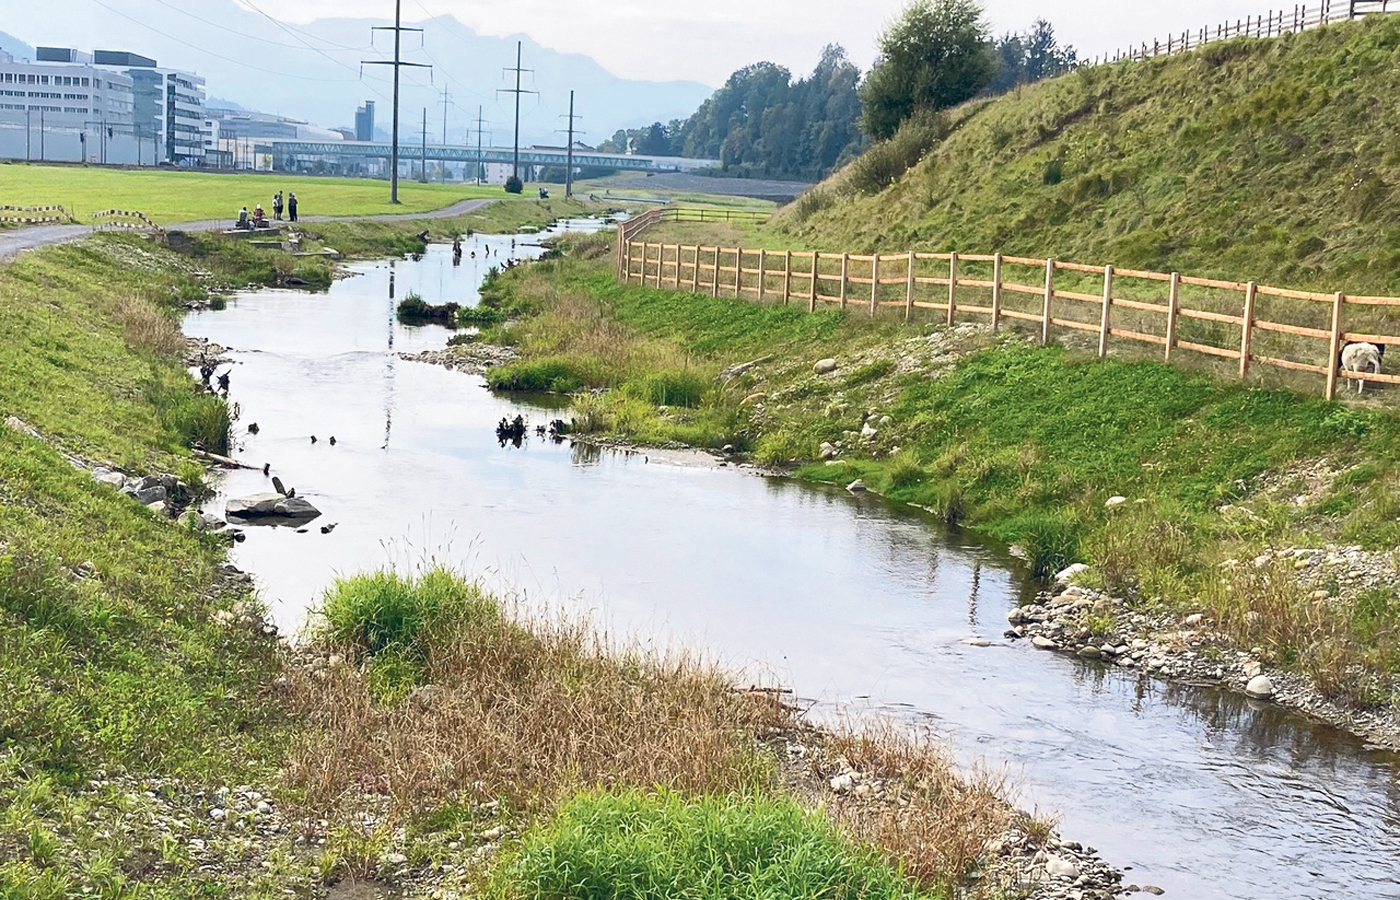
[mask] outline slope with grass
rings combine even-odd
[[[871,488],[1023,549],[1037,573],[1046,575],[1075,560],[1093,563],[1097,585],[1135,598],[1144,607],[1204,613],[1244,645],[1318,677],[1332,696],[1368,704],[1389,703],[1400,662],[1400,595],[1393,584],[1372,593],[1334,584],[1324,605],[1295,584],[1282,602],[1306,616],[1249,616],[1251,599],[1223,586],[1220,565],[1275,546],[1353,543],[1380,558],[1400,541],[1400,417],[1383,408],[1361,408],[1227,382],[1154,362],[1101,361],[968,323],[949,328],[831,310],[821,312],[619,285],[606,263],[579,258],[535,265],[503,277],[497,304],[524,316],[512,326],[490,330],[485,339],[515,344],[523,357],[488,374],[493,387],[574,391],[577,430],[637,443],[733,448],[758,462],[790,468],[801,478],[844,485],[860,478]],[[1293,483],[1317,468],[1329,473],[1311,488],[1293,489]],[[813,362],[828,357],[838,362],[835,372],[814,374]],[[1340,677],[1357,665],[1368,675]]]
[[[1018,90],[994,101],[977,101],[949,114],[946,140],[931,134],[904,147],[877,148],[785,212],[783,228],[825,249],[897,251],[913,248],[1044,257],[1362,294],[1400,293],[1400,109],[1400,16],[1378,16],[1281,38],[1234,40],[1169,58],[1094,67]],[[895,148],[912,167],[906,174],[883,157]],[[893,185],[875,176],[875,169],[896,174]]]

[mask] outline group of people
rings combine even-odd
[[[289,221],[296,222],[298,218],[298,201],[295,192],[289,193],[284,200],[283,191],[278,191],[274,196],[271,203],[273,219],[280,221],[283,217],[283,211],[285,207]],[[252,229],[268,227],[268,221],[266,213],[262,205],[258,202],[250,215],[246,205],[241,208],[237,216],[236,226],[241,229]]]

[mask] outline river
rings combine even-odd
[[[332,578],[383,565],[446,563],[536,606],[589,610],[599,625],[666,647],[678,644],[704,651],[758,682],[790,685],[818,717],[872,711],[931,726],[950,741],[959,759],[1008,773],[1022,807],[1057,818],[1064,836],[1094,846],[1133,883],[1158,885],[1179,898],[1400,898],[1400,789],[1395,758],[1268,704],[1042,652],[1001,639],[1008,609],[1035,589],[1020,563],[1004,551],[904,507],[737,470],[672,461],[650,453],[603,451],[528,434],[522,448],[498,445],[493,428],[502,417],[524,416],[534,426],[556,416],[543,407],[491,395],[480,378],[400,359],[398,354],[443,347],[447,333],[439,327],[408,327],[394,321],[395,300],[411,289],[431,302],[473,303],[485,268],[504,256],[539,254],[527,236],[468,238],[468,257],[454,267],[447,247],[433,246],[421,260],[353,264],[353,275],[320,294],[270,290],[236,295],[224,310],[190,314],[185,331],[232,348],[231,397],[240,407],[238,456],[271,469],[325,513],[305,530],[253,527],[233,551],[285,630],[300,627]],[[269,490],[261,471],[228,473],[211,510],[222,513],[224,499]],[[968,636],[990,639],[990,648],[962,644]]]

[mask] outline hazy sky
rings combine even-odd
[[[867,0],[861,4],[829,0],[593,0],[402,0],[405,21],[447,13],[483,34],[500,36],[523,33],[556,50],[588,54],[616,75],[649,80],[694,79],[717,87],[735,69],[758,60],[772,60],[803,74],[811,69],[825,43],[840,42],[863,71],[872,63],[878,32],[905,6],[904,0]],[[1268,0],[1177,0],[1168,4],[1133,0],[985,0],[988,17],[996,32],[1025,30],[1037,16],[1053,23],[1062,44],[1071,44],[1087,56],[1269,10]],[[252,0],[259,8],[295,24],[323,17],[392,17],[393,0]]]

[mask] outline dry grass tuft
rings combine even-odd
[[[137,297],[127,296],[116,301],[114,312],[115,320],[124,327],[126,341],[129,347],[163,357],[179,356],[185,346],[185,339],[176,320],[163,313],[148,301]]]
[[[426,687],[417,688],[397,707],[374,702],[367,675],[350,667],[322,680],[302,678],[300,707],[312,726],[293,754],[288,773],[312,810],[332,812],[338,797],[357,787],[386,795],[396,816],[446,801],[482,803],[494,800],[526,816],[548,814],[558,802],[582,790],[662,787],[685,793],[747,791],[770,782],[771,770],[758,753],[755,740],[788,714],[772,705],[733,692],[720,672],[690,657],[675,655],[663,659],[633,650],[614,654],[589,627],[569,622],[522,621],[518,616],[478,622],[434,644],[425,662]]]
[[[860,840],[877,847],[926,889],[949,889],[980,862],[990,842],[1007,831],[1014,814],[996,780],[986,775],[969,778],[956,773],[944,746],[929,734],[915,735],[902,725],[887,723],[835,734],[830,747],[856,771],[877,780],[876,802],[858,795],[840,794],[830,807],[832,818]]]

